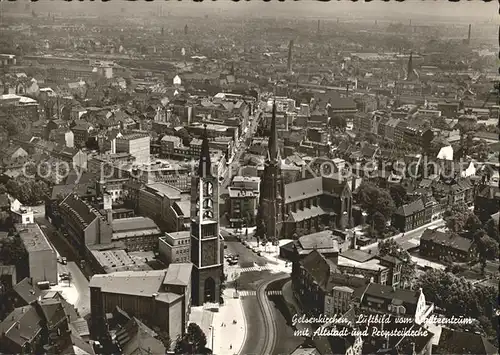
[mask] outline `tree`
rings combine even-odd
[[[500,242],[500,238],[499,227],[498,223],[495,219],[491,218],[484,224],[483,228],[488,236],[495,240],[495,241]]]
[[[176,354],[200,354],[207,353],[206,347],[207,343],[206,336],[200,327],[195,323],[190,323],[186,333],[183,337],[178,339],[174,350]]]
[[[389,190],[391,196],[394,202],[396,207],[399,207],[406,203],[408,200],[407,192],[405,188],[401,185],[399,184],[395,184],[397,185],[392,185]]]
[[[477,244],[478,252],[482,263],[485,263],[486,260],[494,260],[498,258],[499,252],[499,246],[497,241],[492,238],[488,236],[484,230],[479,230],[474,234],[474,238]]]
[[[481,327],[486,331],[499,328],[495,312],[497,305],[498,290],[494,287],[488,286],[474,285],[469,281],[462,277],[458,277],[445,271],[439,270],[430,270],[420,276],[415,285],[421,288],[425,291],[426,300],[432,302],[438,307],[444,310],[444,316],[463,316],[464,314],[470,317],[478,319],[482,317],[486,318],[489,322],[490,327]],[[495,334],[486,333],[490,336]]]
[[[466,225],[468,220],[471,213],[468,209],[468,207],[463,203],[452,206],[451,208],[444,212],[443,216],[447,227],[451,231],[455,233],[460,233],[464,231]]]
[[[472,158],[477,159],[481,161],[487,160],[488,157],[491,149],[490,148],[487,142],[483,139],[481,139],[478,143],[473,142],[468,145],[467,146],[468,152],[471,156]]]
[[[412,260],[410,254],[405,250],[396,242],[392,238],[387,240],[378,242],[379,255],[382,257],[386,255],[392,256],[397,258],[402,261],[401,277],[401,281],[403,285],[410,285],[415,277],[416,271],[416,264]]]
[[[385,230],[386,226],[386,220],[385,216],[381,213],[377,211],[378,212],[375,212],[372,218],[373,221],[374,229],[379,232],[383,232]]]
[[[360,186],[358,192],[358,199],[361,206],[373,218],[374,213],[378,211],[386,218],[386,220],[390,219],[395,209],[395,205],[393,200],[389,192],[383,189],[377,187],[371,183],[363,182]]]

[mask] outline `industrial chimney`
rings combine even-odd
[[[468,31],[468,35],[467,44],[470,45],[471,35],[471,24],[469,24]]]
[[[291,73],[292,71],[292,56],[293,44],[293,40],[290,40],[289,44],[288,57],[288,72]]]

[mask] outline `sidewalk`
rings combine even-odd
[[[242,302],[238,297],[237,299],[231,298],[236,290],[229,288],[224,291],[224,305],[219,308],[219,312],[215,313],[212,322],[213,336],[213,353],[216,355],[229,355],[238,354],[243,347],[247,334],[247,327]],[[212,339],[209,338],[212,334],[207,334],[207,344],[212,345]],[[237,324],[232,324],[234,319]]]
[[[207,347],[213,350],[213,355],[231,355],[238,354],[243,347],[247,336],[247,329],[246,320],[241,299],[236,299],[232,298],[235,290],[231,288],[227,288],[224,292],[224,305],[220,306],[218,312],[213,312],[202,307],[192,307],[189,321],[198,324],[205,334],[207,341]],[[236,324],[233,324],[233,320],[236,320]],[[230,345],[232,345],[232,349],[229,349]]]

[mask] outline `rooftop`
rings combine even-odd
[[[92,253],[95,258],[103,268],[105,272],[128,271],[134,271],[132,270],[143,271],[150,270],[150,268],[147,264],[137,261],[130,257],[128,253],[124,250],[113,250],[101,251],[93,250]]]
[[[117,233],[123,232],[140,230],[159,229],[155,222],[151,219],[146,217],[131,217],[129,218],[117,219],[112,221],[113,232],[119,232]]]
[[[191,279],[192,263],[174,263],[169,265],[168,269],[163,282],[164,285],[179,285],[186,286],[190,285]]]
[[[28,253],[33,252],[48,250],[53,250],[46,237],[44,233],[38,224],[29,224],[27,225],[17,225],[16,228],[23,243]]]

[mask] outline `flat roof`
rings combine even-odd
[[[173,239],[181,239],[190,238],[190,231],[181,231],[179,232],[174,232],[166,233]],[[163,240],[166,237],[162,237]]]
[[[44,233],[38,224],[29,224],[27,225],[16,225],[16,228],[23,243],[25,247],[28,252],[32,252],[49,250],[53,251],[52,247],[48,241]]]

